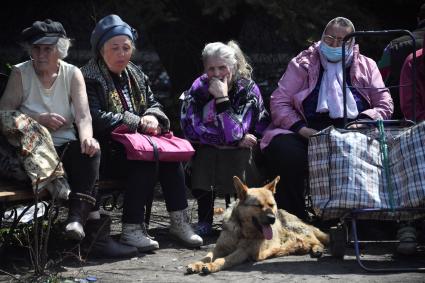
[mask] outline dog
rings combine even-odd
[[[325,246],[329,243],[329,236],[315,227],[305,223],[297,217],[282,209],[278,209],[273,195],[280,179],[279,175],[271,182],[260,188],[248,188],[238,177],[234,176],[233,180],[238,199],[225,211],[222,230],[213,251],[208,253],[204,258],[187,266],[187,274],[199,273],[206,274],[220,271],[242,263],[248,260],[261,261],[273,257],[295,254],[305,254],[310,253],[314,257],[321,257]]]

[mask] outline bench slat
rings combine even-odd
[[[21,201],[33,199],[34,197],[31,187],[26,184],[10,181],[4,181],[0,180],[0,202],[4,202]],[[99,190],[108,189],[123,189],[125,185],[123,181],[119,180],[100,180],[97,184]],[[48,192],[44,189],[40,194],[40,198],[44,198],[48,196]]]
[[[19,190],[17,191],[0,191],[0,201],[4,202],[21,201],[34,199],[34,195],[32,191],[23,190]],[[46,191],[42,191],[39,195],[40,199],[44,198],[48,196],[48,192]]]

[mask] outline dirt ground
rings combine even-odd
[[[201,258],[209,250],[213,247],[219,233],[221,215],[216,215],[214,221],[216,235],[205,239],[205,245],[198,249],[187,249],[167,236],[168,217],[162,198],[154,201],[150,228],[150,232],[160,244],[160,249],[151,254],[141,254],[137,257],[123,260],[109,259],[90,259],[83,264],[75,260],[68,260],[63,262],[57,276],[69,279],[63,282],[94,282],[86,280],[95,277],[98,282],[110,283],[117,282],[229,282],[296,282],[386,282],[425,282],[425,273],[414,272],[388,273],[372,273],[363,271],[356,260],[353,248],[348,246],[344,260],[334,258],[326,253],[321,259],[314,259],[309,256],[290,256],[271,259],[261,262],[249,262],[231,269],[206,276],[196,275],[185,275],[186,265]],[[415,266],[420,265],[425,267],[425,252],[420,252],[417,256],[399,259],[393,256],[393,244],[375,245],[369,244],[363,247],[362,259],[369,267],[398,267],[405,265]],[[121,210],[115,210],[107,213],[113,218],[113,235],[118,238],[121,228],[120,220]],[[196,201],[190,198],[189,203],[194,218],[192,222],[196,222]],[[0,275],[0,282],[20,282],[5,275]],[[216,207],[225,207],[224,199],[217,199]],[[30,282],[23,279],[21,282]]]

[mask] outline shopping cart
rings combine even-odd
[[[417,131],[418,127],[415,120],[358,121],[347,123],[346,89],[352,86],[347,86],[346,75],[345,48],[347,41],[354,37],[365,36],[381,36],[405,34],[410,36],[415,47],[415,39],[411,32],[404,30],[386,30],[384,31],[359,31],[349,34],[343,39],[342,50],[344,119],[345,129],[327,128],[311,138],[309,148],[310,184],[310,191],[315,209],[323,219],[338,219],[338,224],[330,229],[330,241],[329,250],[332,256],[343,258],[349,238],[347,224],[351,221],[351,239],[353,243],[357,262],[364,270],[374,272],[394,272],[425,271],[425,267],[387,268],[375,268],[366,266],[361,260],[360,251],[360,241],[358,236],[357,219],[384,220],[401,220],[420,217],[425,215],[425,195],[420,193],[417,202],[413,202],[409,205],[399,205],[405,197],[399,195],[400,179],[394,184],[388,158],[389,150],[396,151],[397,143],[408,142],[410,131]],[[367,191],[364,196],[358,192],[341,197],[338,193],[347,184],[354,184],[351,188],[356,191],[356,182],[362,183],[362,176],[358,177],[349,160],[353,154],[364,155],[366,161],[369,155],[379,155],[379,160],[372,169],[368,168],[370,175],[364,175],[368,183],[363,186]],[[342,199],[341,203],[362,203],[358,200],[366,195],[370,198],[360,207],[347,206],[343,207],[332,207],[332,203],[338,203],[337,196]],[[413,50],[413,66],[412,70],[413,84],[413,93],[416,93],[416,57],[415,50]],[[341,164],[350,167],[340,175],[332,173],[332,166],[341,168]],[[345,148],[347,144],[346,142],[366,144],[367,149],[362,149],[362,144],[354,150]],[[379,183],[380,189],[374,191],[368,187],[369,183]],[[416,117],[416,96],[413,100],[413,117]],[[425,185],[420,185],[419,191],[425,191]],[[415,186],[409,186],[408,190],[416,190]],[[339,160],[335,156],[339,154],[343,157]],[[353,129],[354,124],[362,128]],[[332,153],[331,147],[337,147]],[[424,174],[420,173],[421,177],[425,180]],[[314,152],[310,152],[310,148],[314,148]],[[424,144],[421,152],[425,151]],[[407,192],[407,199],[411,192]],[[313,175],[311,168],[315,170]],[[410,175],[411,179],[416,177]]]

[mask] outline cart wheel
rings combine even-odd
[[[339,224],[336,226],[331,227],[329,233],[330,237],[329,250],[330,254],[334,257],[341,258],[342,260],[343,256],[344,258],[347,241],[347,233],[346,226],[342,224]]]

